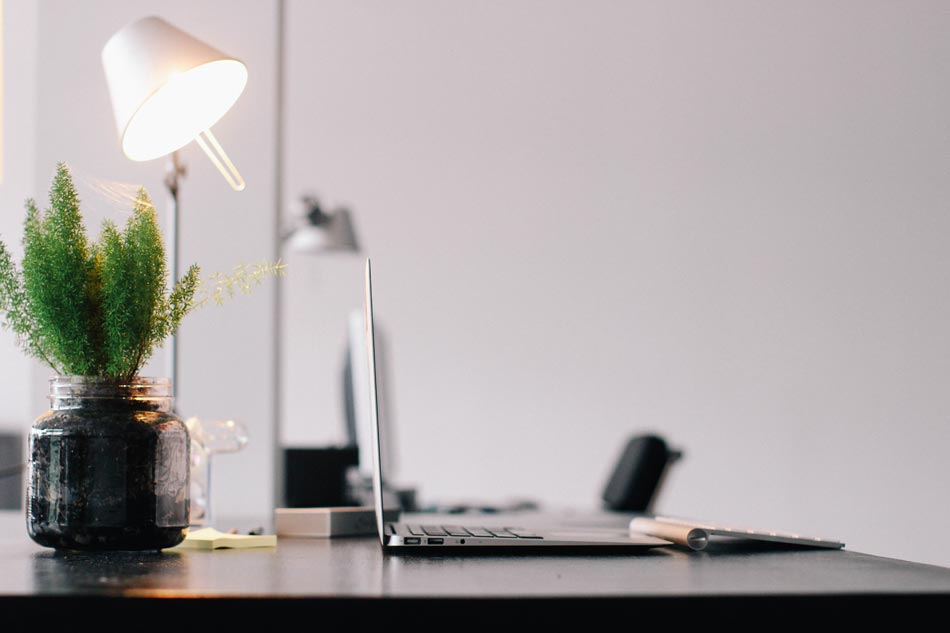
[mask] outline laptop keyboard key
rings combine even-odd
[[[447,534],[451,536],[455,536],[466,537],[471,535],[466,529],[460,526],[442,526],[442,528]]]
[[[495,536],[490,532],[484,528],[476,527],[468,527],[464,529],[466,529],[472,536],[477,537],[488,538],[492,538]]]
[[[504,528],[487,528],[495,537],[500,538],[517,538],[517,536]]]
[[[427,536],[447,536],[447,532],[438,526],[422,526],[422,529]]]
[[[420,536],[424,535],[422,527],[418,525],[407,525],[407,530],[413,535]]]
[[[535,533],[525,530],[513,528],[509,528],[509,532],[510,532],[519,538],[526,539],[543,539],[543,537]]]

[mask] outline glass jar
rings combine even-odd
[[[211,464],[213,455],[237,452],[245,447],[249,438],[246,426],[241,422],[234,420],[209,420],[192,417],[185,420],[191,441],[190,527],[208,527],[212,526],[211,483]]]
[[[36,419],[31,429],[27,511],[28,533],[40,545],[63,549],[108,550],[149,550],[172,547],[183,541],[189,521],[189,435],[183,422],[172,411],[172,393],[170,379],[138,378],[124,385],[102,379],[78,376],[53,377],[50,392],[51,410]]]

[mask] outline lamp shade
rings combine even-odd
[[[246,86],[248,73],[244,63],[208,45],[158,17],[147,17],[127,25],[114,34],[103,48],[102,59],[123,151],[128,158],[137,161],[151,160],[168,154],[184,146],[213,125],[232,107]]]
[[[288,248],[291,252],[314,254],[332,252],[360,252],[360,247],[349,211],[342,207],[331,214],[324,214],[319,223],[308,222],[292,231],[287,237]]]

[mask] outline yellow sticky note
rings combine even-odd
[[[173,549],[188,549],[209,550],[225,548],[242,548],[277,547],[277,535],[247,535],[223,533],[211,527],[190,531],[184,541]]]

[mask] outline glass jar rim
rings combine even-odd
[[[50,386],[68,386],[72,385],[79,386],[113,386],[119,388],[138,388],[163,387],[171,385],[171,379],[167,377],[146,377],[136,376],[127,381],[117,381],[111,378],[103,376],[75,375],[54,375],[49,380]]]
[[[49,399],[54,408],[71,408],[81,402],[105,401],[152,402],[159,406],[170,408],[173,396],[172,381],[167,377],[135,377],[126,381],[117,381],[108,377],[73,375],[60,375],[51,377]]]

